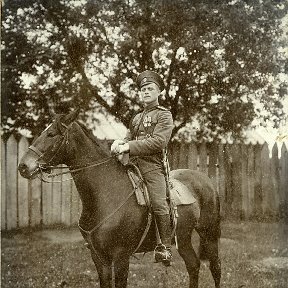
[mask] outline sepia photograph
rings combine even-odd
[[[1,0],[1,288],[145,288],[288,288],[288,0]]]

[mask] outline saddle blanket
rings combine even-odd
[[[188,187],[179,181],[175,179],[170,179],[170,188],[171,198],[175,205],[186,205],[191,204],[196,202],[196,200],[194,196],[192,194]]]
[[[187,205],[196,202],[196,200],[189,189],[183,184],[179,181],[175,179],[170,179],[170,196],[173,204],[177,206],[180,205]],[[135,191],[136,196],[138,204],[142,206],[146,206],[147,205],[147,201],[145,201],[145,197],[144,193],[145,193],[142,188],[138,187]]]

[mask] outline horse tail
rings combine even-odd
[[[217,245],[217,251],[218,249],[218,242],[221,235],[221,228],[220,224],[221,220],[220,209],[220,201],[218,193],[214,189],[215,193],[215,198],[216,202],[214,213],[210,210],[210,221],[207,221],[207,215],[205,207],[202,215],[205,219],[206,221],[202,221],[203,226],[199,225],[197,231],[200,237],[199,254],[200,261],[201,260],[207,260],[209,259],[208,255],[212,252],[208,250],[210,249],[212,244],[213,246]],[[209,204],[208,207],[210,206],[211,209],[211,207]],[[200,215],[200,219],[201,221],[201,217]],[[201,213],[202,214],[202,210]]]

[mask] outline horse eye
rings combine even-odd
[[[52,130],[54,129],[49,129],[47,132],[47,136],[49,137],[53,137],[58,133],[54,133],[56,132]]]
[[[52,137],[53,136],[51,132],[52,131],[47,131],[47,135],[48,137]]]

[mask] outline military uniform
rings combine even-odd
[[[158,105],[150,107],[146,107],[143,112],[136,115],[131,122],[129,130],[125,139],[129,144],[130,154],[132,162],[138,166],[143,175],[143,176],[147,183],[149,193],[152,201],[153,211],[155,214],[162,215],[169,214],[169,208],[166,199],[166,185],[163,167],[163,152],[166,148],[170,139],[173,127],[173,119],[170,111],[165,108]]]
[[[167,109],[158,105],[158,98],[161,92],[164,88],[164,83],[160,75],[152,71],[144,71],[137,77],[137,83],[140,88],[144,98],[146,93],[152,100],[146,101],[144,110],[136,115],[132,120],[127,134],[123,142],[120,140],[115,140],[111,147],[112,152],[119,154],[129,152],[131,161],[138,166],[146,182],[160,236],[163,244],[161,248],[155,251],[155,256],[156,262],[162,261],[165,265],[169,266],[172,257],[171,250],[171,230],[169,212],[169,206],[166,197],[166,186],[165,173],[163,163],[163,152],[166,148],[171,137],[173,126],[173,121],[171,112]],[[145,92],[144,86],[151,91]],[[159,90],[155,90],[158,85]]]

